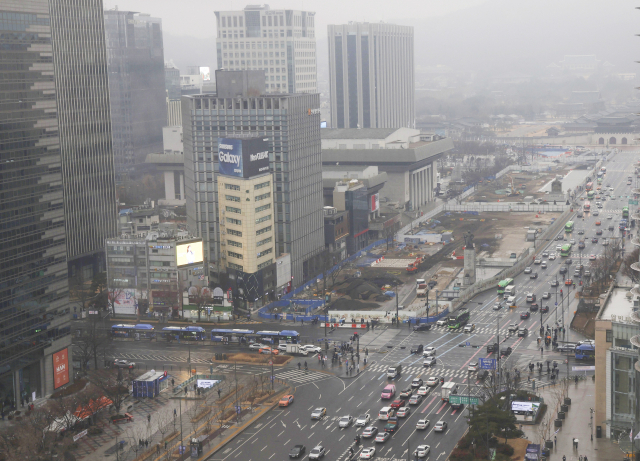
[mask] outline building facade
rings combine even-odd
[[[294,10],[271,10],[268,5],[257,6],[251,5],[240,11],[215,11],[218,35],[216,40],[218,69],[233,70],[265,70],[265,92],[290,93],[317,93],[317,72],[314,12]]]
[[[385,128],[414,127],[415,117],[414,34],[413,27],[379,23],[353,23],[328,26],[331,123],[332,128]]]
[[[0,41],[3,51],[0,55],[0,79],[6,84],[2,86],[2,138],[0,142],[0,156],[3,166],[0,177],[3,192],[0,196],[1,221],[0,246],[0,397],[6,408],[20,403],[21,398],[41,398],[73,380],[70,370],[69,349],[71,343],[68,286],[68,262],[73,263],[72,270],[82,269],[83,258],[88,257],[95,263],[95,254],[103,251],[105,237],[116,233],[115,185],[112,160],[102,1],[56,0],[0,0]],[[89,265],[89,273],[96,266]]]
[[[185,172],[185,191],[187,203],[187,224],[192,233],[203,238],[206,258],[209,264],[209,275],[215,280],[221,270],[218,198],[222,191],[217,186],[219,166],[218,138],[251,135],[267,139],[270,170],[273,174],[273,213],[276,257],[285,253],[291,254],[291,270],[295,286],[320,272],[316,257],[324,248],[324,229],[322,205],[322,181],[320,139],[319,94],[266,94],[264,76],[261,71],[216,71],[217,94],[184,96],[182,101]]]
[[[110,10],[104,12],[104,18],[108,58],[109,82],[109,96],[111,111],[113,147],[117,175],[131,174],[143,165],[147,154],[162,151],[162,128],[166,123],[166,74],[165,74],[161,19],[138,13],[126,11]]]

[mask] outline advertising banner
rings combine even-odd
[[[176,245],[176,252],[177,266],[180,267],[184,266],[203,262],[203,246],[202,241],[194,241],[190,242],[182,243]]]
[[[521,401],[513,401],[512,404],[511,410],[515,412],[537,412],[541,402]]]
[[[208,67],[199,67],[199,69],[200,75],[203,81],[210,81],[211,79],[210,68]]]
[[[220,381],[218,380],[217,380],[197,379],[197,387],[202,388],[210,388],[212,387]]]
[[[109,300],[113,307],[115,314],[122,314],[135,315],[137,308],[137,299],[139,298],[137,290],[133,289],[123,289],[115,288],[109,290]]]
[[[54,389],[58,389],[60,387],[70,382],[69,375],[69,370],[68,349],[66,348],[52,355],[53,364],[54,380]]]
[[[378,193],[371,195],[371,202],[370,211],[373,212],[377,211],[379,208],[379,193]]]
[[[230,138],[218,138],[218,150],[219,174],[229,176],[248,178],[264,174],[269,172],[269,153],[267,140],[262,138],[250,138],[246,139]]]

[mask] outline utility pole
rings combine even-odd
[[[425,306],[426,308],[427,326],[429,323],[429,289],[427,289],[426,294],[426,302]]]
[[[398,285],[396,282],[396,316],[395,323],[396,321],[396,326],[399,327],[399,294]]]
[[[239,424],[239,420],[238,403],[238,391],[237,370],[237,362],[234,362],[234,369],[235,389],[235,399],[236,423],[237,427]]]
[[[497,339],[497,365],[496,369],[497,375],[495,381],[496,385],[500,378],[500,361],[501,355],[500,351],[499,328],[499,321],[501,317],[499,314],[496,319],[497,325],[496,333]],[[498,384],[498,388],[499,390],[499,386]],[[494,388],[494,392],[495,394],[495,390]]]

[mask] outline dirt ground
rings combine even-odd
[[[507,441],[508,445],[512,446],[514,449],[514,453],[510,460],[514,461],[518,461],[523,460],[526,452],[526,448],[528,444],[533,443],[526,439],[519,438],[517,439],[512,439]],[[499,439],[502,441],[504,439]]]

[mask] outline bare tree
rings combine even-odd
[[[170,409],[165,409],[159,411],[155,413],[155,418],[158,426],[158,430],[161,435],[161,440],[164,440],[166,435],[172,428],[173,417]]]
[[[631,269],[631,265],[640,261],[640,248],[636,248],[626,255],[623,262],[622,273],[625,276],[631,279],[634,284],[640,282],[640,272]]]
[[[73,337],[74,352],[74,356],[80,358],[82,372],[86,375],[88,362],[93,358],[94,369],[98,370],[98,357],[101,350],[105,356],[106,350],[111,342],[112,338],[108,330],[100,326],[100,314],[90,314],[80,330],[80,336]]]
[[[393,239],[400,228],[401,223],[399,222],[395,222],[383,230],[383,234],[386,241],[386,249],[389,250],[389,244]]]
[[[122,369],[118,368],[117,370],[109,369],[104,369],[94,370],[93,373],[89,374],[89,379],[91,383],[113,402],[113,406],[117,414],[120,414],[123,404],[129,393],[127,381],[124,377]]]
[[[69,297],[71,302],[76,302],[81,305],[81,310],[86,310],[86,309],[95,297],[95,293],[92,294],[91,289],[91,284],[89,280],[85,280],[82,270],[78,270],[74,276],[69,279]]]

